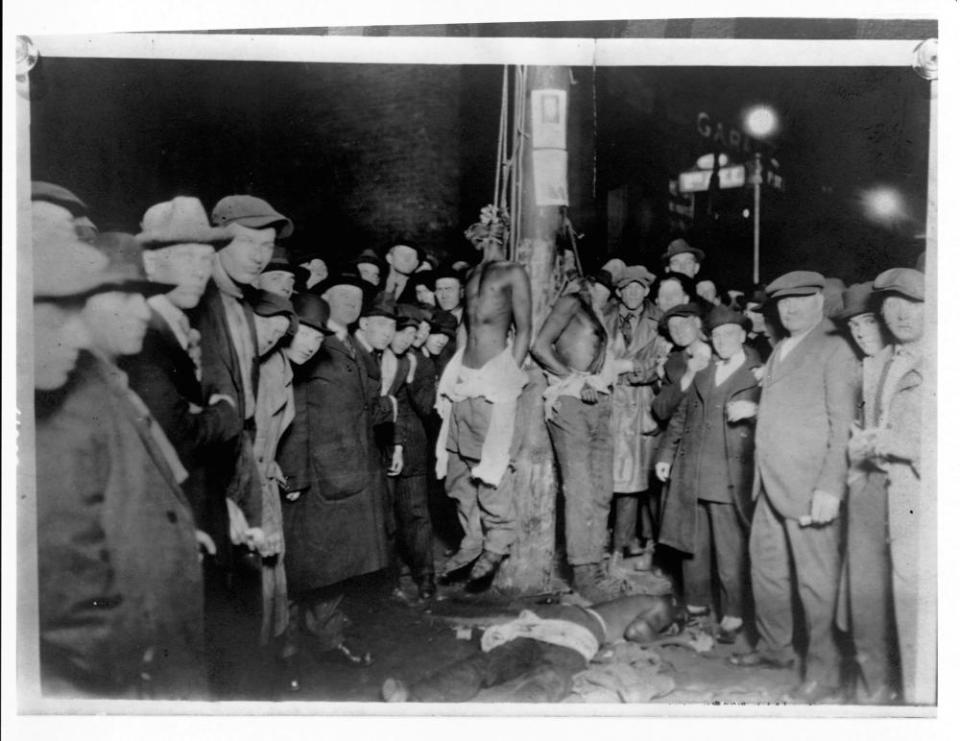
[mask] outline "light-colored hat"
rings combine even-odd
[[[811,295],[823,291],[825,284],[825,279],[822,274],[812,271],[793,271],[778,277],[767,286],[766,293],[772,299],[777,299],[789,296],[796,296]]]
[[[632,265],[624,268],[617,282],[617,287],[622,288],[633,282],[638,282],[649,288],[655,279],[654,275],[642,265]]]
[[[147,249],[156,249],[175,244],[194,243],[204,244],[227,243],[233,239],[226,229],[211,226],[202,203],[194,197],[177,196],[172,200],[153,205],[144,214],[141,224],[141,232],[135,237]]]
[[[253,229],[260,229],[274,226],[277,230],[277,238],[282,239],[290,236],[293,231],[293,222],[287,217],[279,213],[265,200],[249,195],[231,195],[223,198],[216,204],[211,215],[211,222],[217,226],[224,226],[234,223]]]
[[[923,302],[925,298],[925,281],[924,274],[917,270],[909,268],[894,268],[883,272],[874,280],[873,287],[874,292],[896,293],[915,301]]]

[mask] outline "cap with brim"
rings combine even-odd
[[[850,285],[843,293],[843,308],[834,315],[834,319],[840,321],[847,321],[858,315],[871,313],[875,311],[872,299],[873,295],[873,283],[867,282]]]
[[[75,217],[85,216],[88,212],[88,207],[79,197],[64,187],[44,181],[32,181],[31,200],[49,202],[67,209]]]
[[[415,318],[407,316],[402,316],[396,315],[396,329],[399,331],[412,327],[419,327],[420,322]]]
[[[912,268],[894,268],[881,273],[873,282],[873,291],[879,293],[896,293],[914,301],[925,302],[925,274]]]
[[[693,254],[697,261],[702,262],[706,254],[701,250],[692,246],[683,239],[679,238],[672,241],[668,246],[666,251],[661,257],[662,261],[666,263],[673,257],[680,254],[689,253]]]
[[[602,269],[608,272],[611,276],[615,284],[618,283],[621,276],[626,268],[626,265],[622,259],[618,258],[612,258],[603,265]]]
[[[277,229],[277,239],[288,238],[293,232],[293,222],[287,217],[279,213],[265,200],[250,195],[231,195],[223,198],[216,204],[211,215],[211,220],[215,226],[225,226],[235,223],[251,229],[261,229],[273,226]]]
[[[121,291],[137,293],[150,296],[167,293],[175,289],[177,285],[150,281],[147,277],[143,263],[143,245],[132,235],[119,232],[107,232],[99,234],[92,246],[102,253],[108,260],[107,272],[111,274],[111,278],[96,289],[96,292]]]
[[[345,285],[357,287],[364,291],[365,295],[374,287],[368,282],[353,273],[339,273],[330,276],[326,279],[312,288],[311,291],[321,296],[329,289],[339,285]]]
[[[707,332],[711,332],[718,327],[727,324],[731,324],[738,325],[746,331],[748,331],[752,328],[752,324],[750,320],[742,314],[724,305],[719,305],[711,309],[704,321],[704,325]]]
[[[617,283],[617,288],[623,288],[631,283],[636,282],[640,283],[649,288],[655,279],[654,275],[642,265],[632,265],[624,268]]]
[[[823,291],[826,283],[825,277],[821,274],[813,271],[793,271],[780,276],[769,284],[766,289],[768,297],[774,300],[790,296],[801,296],[812,295]]]
[[[46,241],[35,244],[33,252],[33,292],[35,301],[46,299],[53,300],[82,296],[117,278],[107,273],[109,261],[103,253],[91,246],[78,240],[68,242],[56,243]]]
[[[430,322],[430,334],[443,334],[452,339],[456,337],[458,323],[456,317],[452,314],[443,310],[436,310]]]
[[[661,331],[666,331],[669,319],[676,317],[689,317],[691,316],[702,317],[702,311],[700,306],[695,303],[684,303],[672,307],[666,312],[662,316],[659,321],[658,325]]]
[[[290,300],[276,293],[261,290],[256,295],[252,304],[254,313],[265,318],[276,316],[285,316],[291,321],[286,334],[293,336],[296,332],[298,325],[298,318]]]
[[[377,266],[381,272],[385,272],[388,268],[386,261],[377,254],[374,250],[367,248],[362,251],[353,261],[354,266],[363,263],[367,263]]]
[[[327,336],[335,333],[327,325],[330,314],[329,305],[324,299],[317,295],[310,293],[303,293],[294,295],[292,303],[301,324],[308,326],[320,331]]]
[[[147,249],[158,249],[177,244],[211,244],[218,248],[227,245],[232,239],[232,235],[224,228],[211,226],[202,203],[197,198],[182,196],[178,196],[171,200],[153,205],[144,214],[141,224],[141,232],[135,237]]]
[[[388,293],[381,292],[365,305],[361,313],[360,317],[373,317],[377,316],[396,319],[396,302]]]

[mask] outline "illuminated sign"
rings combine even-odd
[[[679,189],[681,193],[701,192],[709,190],[712,171],[699,169],[680,173],[679,178]],[[737,165],[720,168],[718,172],[719,182],[719,188],[724,189],[742,187],[746,181],[746,174],[744,165]]]

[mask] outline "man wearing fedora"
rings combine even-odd
[[[141,353],[123,358],[121,366],[129,376],[131,386],[142,398],[175,447],[190,475],[184,487],[194,507],[194,515],[201,528],[213,538],[220,565],[228,549],[224,499],[205,487],[204,458],[218,446],[236,439],[241,427],[235,399],[222,394],[205,395],[201,385],[201,369],[198,351],[199,335],[191,326],[186,312],[194,308],[204,293],[212,271],[216,245],[224,245],[231,237],[225,230],[211,227],[202,204],[196,198],[178,197],[150,207],[144,215],[137,240],[142,246],[145,271],[151,281],[173,285],[173,290],[149,297],[150,318]]]
[[[366,248],[352,261],[358,275],[373,286],[375,290],[379,288],[382,283],[384,277],[388,271],[388,265],[372,248]]]
[[[107,257],[110,279],[89,291],[81,313],[90,352],[81,354],[74,377],[62,390],[62,401],[50,415],[38,420],[36,444],[44,459],[37,469],[39,555],[41,678],[45,693],[88,697],[190,699],[205,696],[202,574],[197,555],[198,541],[209,542],[205,536],[197,536],[190,505],[179,484],[188,476],[175,449],[116,364],[119,358],[140,352],[150,315],[145,296],[167,293],[175,286],[148,281],[143,268],[141,247],[130,234],[108,233],[99,235],[93,246]]]
[[[839,680],[839,655],[833,631],[840,567],[840,506],[845,491],[847,468],[846,445],[856,413],[859,382],[857,360],[847,341],[832,330],[832,323],[824,317],[824,276],[812,271],[794,271],[778,277],[767,288],[788,336],[779,342],[766,366],[757,420],[756,439],[757,474],[754,483],[755,507],[749,549],[759,642],[754,650],[731,658],[738,666],[793,665],[797,656],[793,643],[794,631],[793,590],[798,591],[807,637],[807,647],[799,682],[787,699],[804,703],[837,701]]]
[[[728,307],[717,306],[705,320],[717,358],[693,376],[691,387],[670,422],[657,455],[655,471],[660,481],[672,481],[664,505],[658,543],[672,547],[688,556],[682,561],[683,587],[687,612],[692,616],[708,614],[713,603],[714,587],[720,596],[719,641],[732,643],[743,626],[746,585],[746,547],[752,504],[754,422],[760,390],[754,371],[761,364],[743,351],[749,320]]]
[[[685,275],[693,281],[699,272],[705,256],[704,252],[698,248],[692,246],[682,238],[677,238],[670,242],[665,252],[661,257],[665,273],[679,273]]]
[[[312,647],[327,657],[345,660],[352,665],[368,665],[372,660],[368,654],[351,646],[345,639],[346,617],[338,608],[342,593],[339,586],[345,579],[381,570],[388,565],[388,553],[384,471],[375,438],[374,426],[393,418],[393,404],[380,394],[379,373],[365,357],[366,351],[349,330],[360,318],[368,283],[354,274],[340,273],[331,276],[315,289],[329,306],[328,328],[333,331],[316,354],[297,370],[294,385],[298,413],[293,428],[305,443],[309,464],[302,468],[304,476],[288,470],[288,497],[296,499],[285,507],[286,569],[289,590],[297,603],[300,631],[312,637]]]
[[[931,492],[923,490],[921,474],[924,396],[927,392],[924,375],[924,315],[925,289],[923,273],[909,268],[896,268],[880,273],[873,284],[883,322],[893,339],[891,351],[881,371],[873,417],[856,430],[850,442],[850,456],[855,461],[867,461],[884,473],[887,509],[887,531],[897,645],[900,660],[902,697],[907,704],[933,704],[937,699],[936,592],[936,509]]]
[[[859,672],[852,684],[852,698],[867,705],[892,701],[897,683],[894,670],[894,654],[890,651],[893,626],[890,564],[887,540],[886,475],[868,459],[850,455],[846,508],[846,535],[837,612],[837,624],[852,640]],[[885,329],[877,312],[872,282],[852,284],[843,293],[843,309],[833,318],[840,328],[846,330],[861,359],[861,387],[857,425],[860,429],[876,420],[877,389],[882,371],[892,352]],[[856,431],[849,444],[852,453],[858,437]]]

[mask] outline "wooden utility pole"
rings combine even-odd
[[[515,439],[519,441],[515,469],[510,478],[518,519],[518,536],[511,553],[501,568],[496,581],[497,588],[509,593],[533,594],[549,590],[554,582],[554,567],[557,532],[558,481],[553,451],[546,427],[543,398],[546,383],[544,373],[529,359],[527,368],[530,380],[521,397],[517,415]],[[535,197],[532,132],[531,92],[537,89],[566,90],[569,105],[570,69],[559,67],[528,67],[527,77],[525,142],[521,190],[522,207],[519,222],[514,227],[520,230],[516,260],[526,267],[531,280],[533,337],[535,337],[547,316],[556,297],[556,265],[557,237],[562,224],[559,206],[537,206]]]

